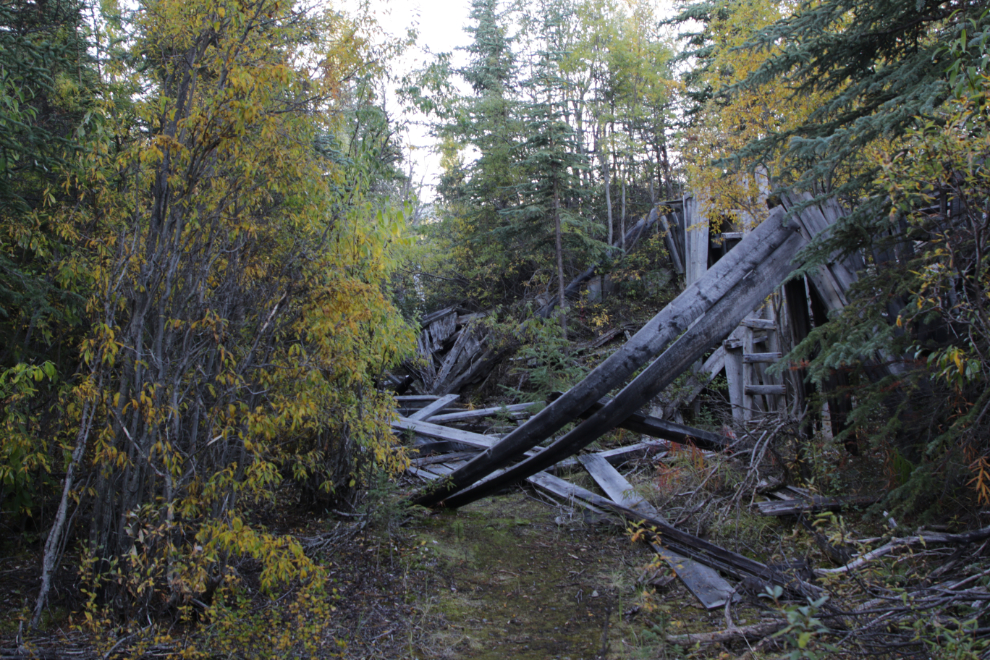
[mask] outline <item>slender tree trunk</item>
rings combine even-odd
[[[559,196],[556,184],[554,185],[554,204],[555,238],[558,289],[559,313],[563,336],[566,341],[567,334],[567,321],[566,317],[567,309],[567,302],[565,296],[565,291],[563,261],[562,232],[562,228],[560,216],[560,209]]]
[[[84,456],[90,429],[97,407],[93,402],[84,406],[75,448],[65,477],[62,495],[53,525],[45,544],[43,559],[41,585],[31,625],[36,630],[39,626],[50,589],[52,575],[55,570],[64,546],[62,537],[66,521],[69,496],[71,492],[77,468]]]
[[[626,247],[625,237],[626,231],[626,222],[625,224],[626,216],[626,185],[625,176],[622,177],[622,195],[621,206],[620,229],[621,250],[625,251]]]
[[[604,172],[604,178],[607,212],[608,234],[608,244],[610,247],[613,243],[613,219],[611,198],[610,191],[610,174],[608,158],[603,156]]]

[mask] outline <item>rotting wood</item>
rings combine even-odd
[[[415,421],[425,421],[457,400],[459,396],[455,394],[451,394],[440,397],[427,405],[408,416],[407,419]]]
[[[695,322],[659,357],[605,406],[538,455],[525,460],[494,478],[456,494],[447,494],[464,487],[465,480],[472,484],[481,476],[500,468],[519,452],[513,450],[516,443],[506,442],[524,434],[518,432],[540,428],[534,424],[547,411],[573,410],[583,403],[583,408],[573,411],[572,416],[581,415],[594,401],[584,401],[583,396],[597,384],[589,381],[611,362],[607,360],[581,383],[567,392],[515,432],[467,464],[442,488],[435,493],[415,500],[418,504],[433,505],[442,500],[447,507],[462,506],[503,487],[514,480],[520,480],[577,452],[631,416],[705,353],[710,347],[728,335],[759,301],[764,299],[795,268],[792,259],[805,242],[794,230],[785,228],[785,237],[769,255],[764,255],[744,273],[736,273],[735,286],[726,286],[726,293],[707,309],[703,323]],[[773,229],[783,212],[775,209],[770,218],[745,238],[753,249],[761,247],[764,236],[777,236]],[[716,264],[698,285],[721,283],[726,277],[719,267],[731,260],[735,250]],[[701,288],[693,284],[680,298]],[[750,258],[757,252],[738,251]],[[566,401],[574,407],[557,405]],[[637,343],[627,342],[626,347]]]
[[[835,511],[854,506],[863,506],[873,504],[881,498],[874,496],[866,497],[830,498],[816,497],[810,500],[806,499],[793,499],[781,501],[774,501],[756,502],[755,506],[761,515],[778,517],[796,515],[804,513],[816,513],[824,511]]]
[[[536,401],[529,403],[525,403],[471,410],[461,411],[450,413],[446,413],[432,416],[430,421],[434,423],[444,423],[459,422],[479,419],[500,414],[504,411],[511,414],[519,413],[527,410],[537,405]]]
[[[762,353],[743,353],[743,360],[744,364],[767,363],[772,363],[782,358],[782,353],[778,352],[766,352]]]
[[[658,418],[637,413],[633,413],[617,426],[624,429],[654,437],[683,444],[691,444],[703,449],[716,450],[722,450],[730,443],[730,439],[712,432],[666,421]],[[579,416],[583,419],[587,419],[610,403],[608,398],[595,403]],[[561,393],[554,393],[556,397]]]
[[[713,569],[680,555],[654,542],[651,546],[658,555],[663,558],[692,594],[708,609],[720,607],[735,596],[735,589]],[[663,520],[662,516],[641,496],[635,493],[630,483],[611,465],[596,453],[580,456],[579,460],[596,482],[614,502],[658,519]]]
[[[614,466],[621,465],[630,461],[650,457],[658,460],[666,456],[667,443],[658,441],[649,441],[594,453]],[[568,458],[554,465],[557,471],[561,471],[578,467],[580,463],[578,458]]]
[[[972,543],[990,538],[990,525],[978,530],[957,534],[951,534],[931,532],[925,532],[915,536],[895,538],[881,547],[868,552],[845,565],[834,569],[816,569],[815,574],[820,576],[850,572],[880,557],[887,555],[897,549],[917,545],[925,545],[933,543],[954,544]]]
[[[804,242],[793,227],[782,225],[783,211],[774,209],[769,218],[752,232],[733,250],[713,266],[702,279],[691,285],[652,319],[617,351],[605,360],[576,386],[488,450],[458,470],[442,486],[420,494],[413,499],[417,504],[432,506],[507,464],[575,418],[610,390],[620,385],[653,356],[659,353],[682,333],[706,348],[724,337],[732,328],[723,328],[726,318],[734,318],[736,323],[745,316],[733,314],[740,299],[750,304],[755,295],[763,298],[792,270],[791,259]],[[673,366],[682,372],[690,363],[681,368],[678,360],[654,361],[667,371]],[[637,399],[636,409],[621,412],[619,422],[644,404]],[[648,380],[655,381],[662,375],[650,366]],[[689,352],[693,362],[704,350],[694,350]],[[582,426],[597,428],[598,423],[588,419]],[[644,384],[642,376],[634,381],[641,388]],[[677,341],[681,349],[687,348],[687,342]]]
[[[677,635],[666,635],[666,640],[671,643],[689,647],[699,644],[704,645],[729,642],[741,640],[752,640],[761,639],[782,629],[787,625],[786,621],[776,620],[740,627],[734,627],[714,632]]]

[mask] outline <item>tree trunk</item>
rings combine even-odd
[[[559,314],[562,332],[565,340],[567,336],[567,302],[565,296],[565,290],[563,260],[562,231],[560,212],[559,194],[555,183],[554,190],[554,204],[555,238],[558,290]]]

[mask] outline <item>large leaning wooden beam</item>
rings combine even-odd
[[[618,427],[638,433],[682,444],[692,444],[707,450],[722,450],[731,441],[727,438],[711,432],[645,415],[638,413],[634,413],[620,423]],[[583,419],[587,419],[606,405],[609,401],[604,399],[595,403],[579,416]],[[561,396],[562,392],[553,392],[548,400],[552,401]]]
[[[714,345],[729,335],[753,308],[776,288],[795,267],[792,259],[807,242],[798,234],[789,229],[790,235],[773,252],[748,268],[736,282],[731,295],[723,296],[709,308],[703,318],[692,324],[682,336],[613,399],[583,422],[542,451],[496,476],[465,491],[445,498],[443,505],[450,507],[459,507],[492,493],[572,455],[621,423],[654,397]],[[781,210],[764,222],[776,225],[783,214]]]
[[[414,500],[418,505],[433,506],[506,465],[580,415],[611,390],[620,385],[683,332],[705,348],[724,337],[732,328],[723,328],[729,311],[738,308],[740,300],[749,305],[741,315],[733,315],[733,327],[752,309],[754,300],[761,300],[790,272],[792,256],[804,242],[794,228],[783,224],[783,210],[775,209],[767,220],[740,242],[739,246],[714,265],[703,278],[688,287],[618,350],[569,391],[496,444],[454,472],[441,484],[421,492]],[[677,363],[675,376],[705,352],[695,347],[684,354],[691,359],[681,368],[679,360],[667,360],[660,367],[662,374]],[[580,426],[587,428],[597,426],[607,407]],[[650,379],[658,378],[657,369],[651,367],[646,370]],[[641,403],[621,416],[620,421],[641,407]],[[777,264],[768,270],[767,263]],[[642,377],[633,382],[642,383]]]

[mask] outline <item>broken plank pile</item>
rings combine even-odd
[[[480,321],[486,315],[482,313],[471,314],[454,307],[437,311],[423,318],[420,323],[423,329],[417,340],[418,360],[404,362],[403,367],[409,372],[411,379],[419,381],[424,392],[434,394],[446,394],[459,391],[464,387],[483,379],[491,372],[491,368],[507,354],[511,347],[507,346],[496,348],[488,341],[490,332]]]

